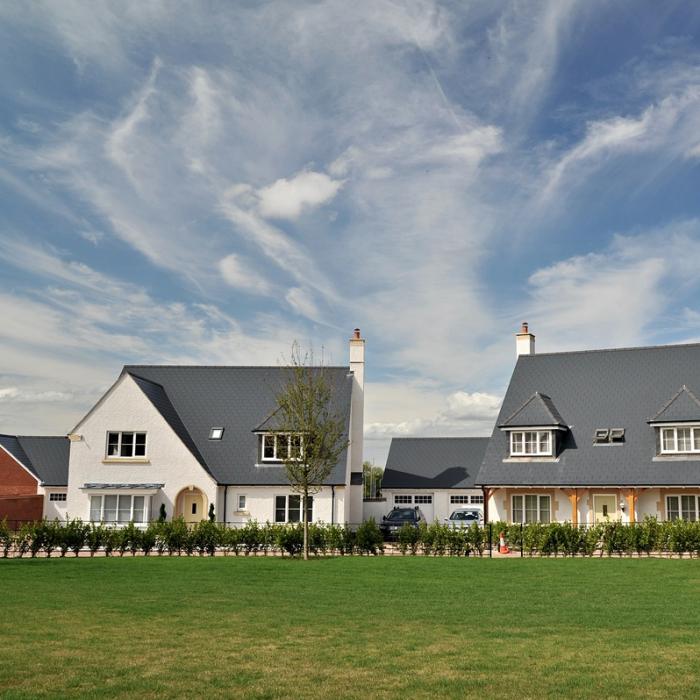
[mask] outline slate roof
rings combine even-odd
[[[649,422],[656,423],[667,422],[676,423],[686,421],[700,421],[700,402],[694,394],[684,384],[679,391],[663,406],[659,412],[655,414]]]
[[[39,479],[40,483],[45,486],[67,486],[68,476],[69,448],[69,439],[64,436],[22,436],[0,435],[0,444]]]
[[[440,489],[463,488],[474,488],[474,481],[490,438],[422,437],[420,438],[393,438],[391,444],[382,482],[382,489],[403,488],[435,488]]]
[[[533,427],[537,426],[548,427],[557,427],[566,428],[566,424],[554,405],[550,397],[539,392],[535,392],[530,398],[500,425],[500,427]]]
[[[648,423],[650,416],[659,415],[660,409],[668,420],[692,420],[699,416],[697,408],[678,388],[686,385],[688,392],[700,390],[700,344],[527,355],[519,356],[476,481],[478,485],[511,486],[589,486],[700,485],[700,455],[657,457],[655,429]],[[536,392],[547,395],[566,418],[570,430],[561,434],[562,446],[556,460],[540,458],[508,459],[508,433],[499,428]],[[601,428],[625,428],[625,441],[618,444],[594,445],[594,431]],[[678,395],[678,401],[668,401]]]
[[[123,369],[133,377],[145,394],[193,454],[220,484],[243,485],[287,485],[288,481],[282,464],[258,466],[258,437],[253,431],[270,418],[276,406],[275,397],[288,377],[289,368],[279,367],[172,366],[129,365]],[[348,438],[352,385],[352,374],[347,367],[326,367],[324,371],[332,387],[334,404],[332,410],[344,418]],[[345,483],[347,454],[344,450],[326,483],[339,485]],[[223,440],[209,440],[211,427],[224,427]]]

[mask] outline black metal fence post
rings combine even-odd
[[[490,522],[489,525],[488,533],[489,539],[489,558],[492,558],[492,525]]]
[[[521,559],[524,555],[524,527],[522,522],[520,525],[521,534],[520,532],[520,553]]]

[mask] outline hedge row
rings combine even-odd
[[[69,521],[41,521],[25,524],[17,531],[11,530],[5,521],[0,521],[0,553],[5,557],[43,554],[64,556],[71,551],[76,557],[81,552],[112,554],[213,555],[219,550],[225,554],[241,555],[282,553],[297,557],[302,551],[303,529],[301,524],[284,525],[250,522],[241,528],[231,528],[223,524],[205,521],[189,527],[183,519],[152,523],[144,530],[131,523],[123,527],[86,523],[77,519]],[[466,529],[453,529],[441,523],[423,524],[417,529],[407,524],[396,535],[396,545],[401,553],[442,556],[483,555],[489,544],[490,534],[492,546],[497,547],[501,531],[510,549],[532,556],[574,556],[650,554],[659,553],[700,555],[700,522],[673,521],[664,523],[648,516],[643,522],[629,525],[614,521],[587,527],[563,523],[514,525],[498,522],[482,528],[475,524]],[[309,545],[311,553],[325,555],[380,554],[384,552],[382,533],[373,519],[353,530],[345,525],[309,524]]]
[[[123,527],[86,523],[78,519],[67,521],[41,521],[25,524],[16,532],[10,529],[5,521],[0,521],[0,551],[3,557],[44,554],[50,557],[54,554],[64,557],[70,551],[77,557],[81,551],[86,550],[93,556],[99,551],[108,556],[141,553],[145,555],[214,555],[216,551],[237,555],[279,553],[295,556],[301,553],[303,546],[303,528],[301,524],[285,525],[249,523],[241,528],[230,528],[223,524],[205,521],[189,527],[181,517],[169,522],[153,522],[144,529],[130,523]],[[377,554],[383,552],[382,534],[374,521],[367,521],[354,531],[345,526],[309,524],[309,549],[314,554]]]
[[[520,551],[527,555],[581,556],[606,555],[649,555],[656,553],[700,555],[700,522],[690,522],[682,520],[663,522],[648,516],[641,522],[628,524],[612,521],[590,526],[576,526],[570,523],[511,525],[501,522],[491,524],[491,535],[494,546],[498,546],[499,536],[502,531],[510,549]]]

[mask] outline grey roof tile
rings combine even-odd
[[[700,344],[528,355],[519,357],[508,388],[476,482],[480,485],[548,485],[552,486],[623,485],[700,485],[700,456],[664,459],[656,457],[656,434],[647,421],[685,384],[692,391],[700,386]],[[508,435],[498,428],[536,392],[549,395],[569,424],[569,431],[563,434],[563,445],[556,461],[508,460]],[[600,428],[625,428],[625,442],[617,445],[594,445],[593,433]]]
[[[649,422],[669,422],[700,421],[700,402],[694,394],[684,384],[679,391],[657,412]]]
[[[498,427],[530,427],[539,426],[566,427],[566,424],[554,405],[550,397],[539,392],[535,392],[532,396]]]
[[[276,396],[287,379],[289,370],[283,367],[171,366],[129,365],[123,369],[143,383],[138,384],[186,445],[190,442],[192,451],[220,484],[259,485],[287,485],[288,481],[283,465],[256,467],[258,456],[258,438],[253,431],[270,417],[276,407]],[[333,391],[333,408],[345,421],[347,439],[349,428],[352,375],[347,367],[325,367],[325,371]],[[346,471],[346,450],[325,483],[329,484],[344,484]],[[211,427],[224,427],[222,440],[209,440]]]
[[[68,481],[69,439],[64,436],[18,436],[0,435],[0,444],[39,479],[42,485],[49,486],[66,486]]]
[[[423,437],[421,438],[393,438],[391,444],[382,482],[382,488],[438,488],[442,489],[457,488],[472,488],[488,442],[487,438]]]

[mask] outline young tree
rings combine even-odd
[[[313,366],[313,352],[302,353],[299,345],[295,342],[292,347],[287,376],[276,397],[275,428],[278,434],[289,435],[289,449],[281,455],[293,491],[300,494],[303,526],[303,558],[308,561],[308,505],[310,496],[319,491],[349,443],[346,434],[346,418],[337,413],[333,400],[333,388],[325,366]]]
[[[381,496],[381,485],[383,474],[383,469],[379,467],[375,467],[374,464],[368,461],[363,461],[363,498],[377,498]]]

